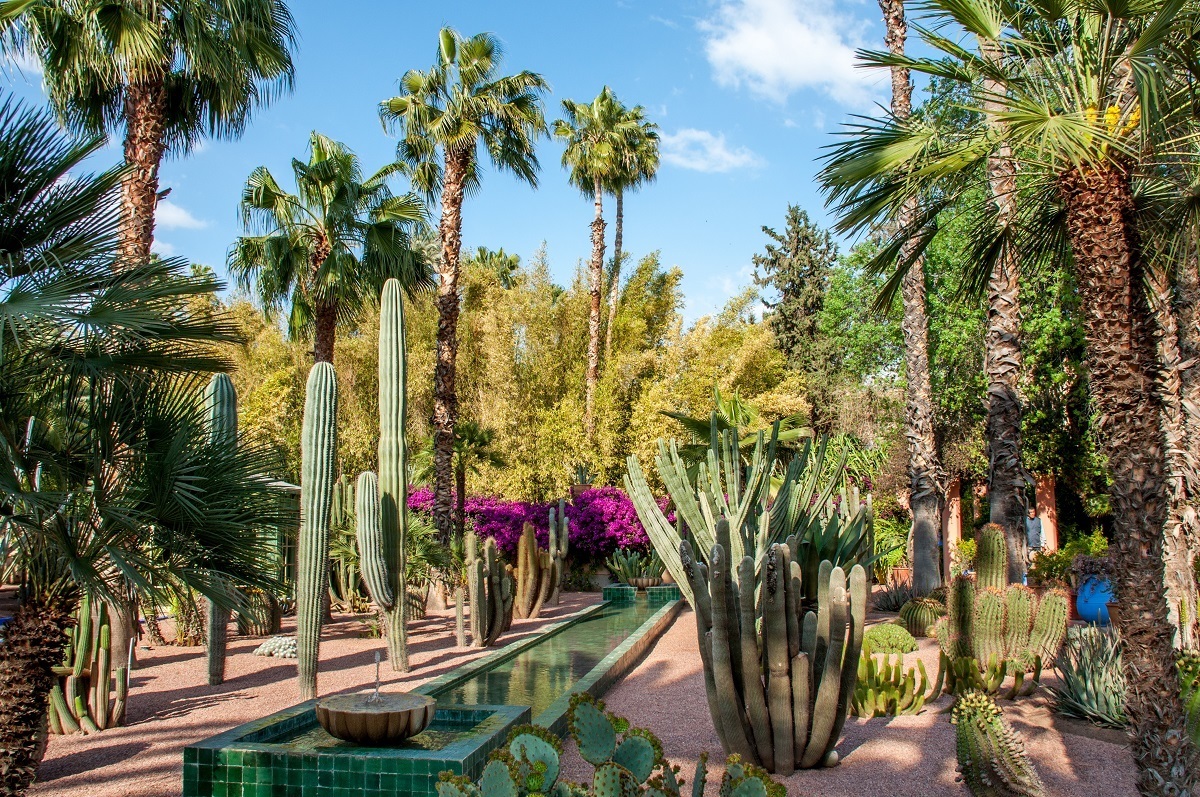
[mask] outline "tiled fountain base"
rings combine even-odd
[[[361,747],[332,738],[317,724],[313,700],[210,738],[184,750],[183,797],[378,797],[404,795],[433,796],[440,771],[479,777],[490,753],[506,738],[512,727],[530,721],[530,708],[521,706],[480,706],[439,708],[430,727],[397,748]]]

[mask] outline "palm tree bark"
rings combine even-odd
[[[41,746],[45,741],[48,697],[55,682],[52,667],[60,662],[66,641],[65,631],[74,618],[65,603],[30,601],[18,608],[5,628],[5,643],[0,646],[0,797],[20,797],[33,782],[39,762]]]
[[[609,306],[608,322],[605,334],[605,360],[609,358],[611,354],[613,332],[618,304],[620,288],[620,279],[623,255],[623,190],[618,188],[615,194],[615,223],[614,246],[614,261],[608,300]]]
[[[1114,530],[1110,552],[1116,595],[1113,618],[1120,633],[1127,690],[1126,703],[1132,751],[1138,766],[1138,789],[1144,795],[1196,793],[1200,760],[1188,739],[1164,590],[1163,536],[1169,501],[1165,480],[1163,435],[1159,423],[1162,409],[1154,383],[1157,370],[1153,322],[1143,286],[1145,276],[1142,249],[1135,223],[1131,175],[1117,163],[1098,168],[1069,170],[1060,177],[1059,187],[1065,203],[1067,231],[1072,244],[1082,302],[1087,349],[1085,361],[1099,419],[1097,436],[1112,474],[1110,493]]]
[[[459,552],[464,550],[463,546],[465,535],[465,504],[466,482],[466,470],[465,463],[460,462],[455,469],[455,509],[454,526],[455,532],[453,550]]]
[[[124,112],[127,130],[124,145],[125,162],[132,168],[123,179],[121,189],[121,222],[119,236],[119,253],[124,263],[139,263],[148,261],[154,236],[155,216],[159,186],[158,171],[166,149],[165,132],[167,94],[161,78],[148,78],[128,84],[124,93]]]
[[[990,521],[1003,527],[1008,555],[1007,578],[1010,583],[1022,583],[1026,569],[1027,543],[1024,527],[1027,503],[1026,492],[1028,481],[1021,457],[1021,434],[1022,412],[1019,388],[1022,365],[1019,296],[1019,263],[1012,248],[1005,248],[996,260],[988,282],[988,309],[985,336],[985,372],[988,383],[988,401],[986,431],[989,459]],[[995,116],[1003,110],[1004,85],[989,79],[984,82],[985,99],[982,107],[993,129],[999,133],[999,142],[988,158],[987,175],[992,198],[997,210],[997,223],[1003,228],[1008,226],[1015,214],[1016,168],[1011,148],[1004,137],[1004,126]],[[993,41],[981,40],[980,49],[985,60],[996,62],[1000,60],[999,46]]]
[[[1191,445],[1196,424],[1184,401],[1183,376],[1187,370],[1183,358],[1180,327],[1174,305],[1169,275],[1160,269],[1151,269],[1147,276],[1147,289],[1157,325],[1157,349],[1159,366],[1158,393],[1162,405],[1161,424],[1165,445],[1165,459],[1168,508],[1164,531],[1164,577],[1169,621],[1175,630],[1175,644],[1178,649],[1195,647],[1194,629],[1197,603],[1197,593],[1193,567],[1191,541],[1195,534],[1197,517],[1193,501],[1200,482],[1198,464]],[[1182,270],[1195,268],[1189,261]]]
[[[941,572],[938,542],[941,526],[941,494],[938,483],[939,465],[933,428],[932,399],[928,350],[928,321],[923,258],[916,258],[903,278],[901,289],[903,308],[902,328],[907,377],[905,423],[909,458],[910,508],[913,519],[912,542],[913,588],[922,595],[941,585]],[[903,0],[878,0],[886,26],[885,44],[892,54],[903,55],[907,32]],[[891,67],[892,92],[891,111],[899,120],[911,115],[912,86],[908,69]],[[918,210],[914,201],[903,207],[898,223],[901,228],[908,227]],[[901,260],[910,260],[911,249],[907,244]]]
[[[589,269],[591,302],[589,320],[589,336],[587,354],[584,427],[586,437],[590,442],[594,433],[594,410],[595,392],[599,377],[599,349],[602,299],[603,264],[605,245],[605,223],[603,217],[603,193],[600,179],[595,179],[594,184],[594,198],[595,216],[591,224],[592,257]]]
[[[1179,338],[1183,362],[1180,367],[1182,408],[1187,441],[1200,440],[1200,313],[1200,265],[1196,257],[1196,244],[1192,244],[1185,268],[1178,270],[1176,295],[1180,325]],[[1192,588],[1200,592],[1200,586],[1196,582],[1195,564],[1200,557],[1200,478],[1193,470],[1194,480],[1189,490],[1188,507],[1183,516],[1188,520],[1184,527],[1187,537],[1186,543],[1192,565]],[[1200,594],[1196,594],[1191,624],[1184,624],[1191,635],[1187,643],[1190,648],[1200,647]]]
[[[332,363],[334,359],[334,353],[338,308],[335,302],[328,301],[324,302],[317,302],[315,307],[314,340],[314,361]]]
[[[441,543],[450,544],[454,534],[454,523],[452,506],[454,430],[458,415],[458,400],[456,390],[457,325],[460,308],[458,292],[462,219],[461,213],[464,196],[464,181],[471,159],[471,151],[447,149],[442,191],[442,211],[439,227],[443,255],[438,266],[439,281],[436,300],[438,315],[434,385],[433,425],[434,429],[434,485],[433,520]]]

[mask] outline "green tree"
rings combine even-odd
[[[934,2],[930,31],[949,25],[1003,42],[1000,59],[984,58],[935,33],[922,34],[935,56],[909,59],[894,53],[868,55],[868,63],[918,71],[963,82],[978,100],[999,101],[989,118],[1003,122],[1021,178],[1016,217],[1001,225],[994,215],[975,227],[973,250],[980,275],[989,274],[997,257],[1013,246],[1025,264],[1068,249],[1082,301],[1088,375],[1102,432],[1098,435],[1113,478],[1109,489],[1115,534],[1110,552],[1120,610],[1116,614],[1128,680],[1139,685],[1126,698],[1142,794],[1169,794],[1195,789],[1200,762],[1186,735],[1164,586],[1163,541],[1167,506],[1161,400],[1153,385],[1158,362],[1154,344],[1155,321],[1143,289],[1149,263],[1135,198],[1139,184],[1179,162],[1179,136],[1194,137],[1196,128],[1190,105],[1183,98],[1200,63],[1186,38],[1195,21],[1191,5],[1156,1],[1132,8],[1076,2],[1015,8],[982,2]],[[916,241],[930,214],[974,188],[970,179],[994,152],[995,127],[987,118],[960,128],[893,115],[879,122],[864,122],[834,153],[822,177],[844,214],[840,227],[844,233],[896,218],[901,209],[929,199],[926,210],[901,224],[896,237]],[[994,202],[978,206],[979,214],[996,213]],[[983,90],[986,83],[1003,85],[1003,94]]]
[[[0,5],[5,51],[34,58],[44,65],[44,80],[53,106],[70,129],[95,136],[124,129],[124,157],[130,169],[124,174],[121,195],[121,253],[126,262],[145,262],[150,256],[159,190],[159,167],[166,154],[185,154],[204,137],[235,139],[243,132],[254,110],[292,88],[295,33],[291,15],[283,0],[179,0],[175,2],[72,0],[7,0]]]
[[[465,529],[465,507],[467,487],[466,482],[468,474],[480,475],[483,467],[498,468],[504,467],[506,461],[493,447],[495,432],[471,420],[460,420],[455,429],[455,442],[453,463],[455,479],[455,525],[454,550],[462,552]],[[414,460],[415,481],[428,483],[435,478],[433,463],[433,439]]]
[[[316,362],[332,362],[337,326],[355,320],[388,278],[397,278],[410,295],[433,285],[430,266],[410,248],[408,231],[424,222],[423,206],[417,195],[393,195],[388,182],[401,168],[394,163],[364,179],[358,158],[345,145],[314,132],[311,136],[309,161],[292,160],[297,193],[287,193],[265,166],[255,168],[242,192],[241,209],[244,225],[255,234],[239,238],[229,253],[228,267],[242,286],[254,290],[268,312],[287,308],[289,332],[295,338],[312,336]]]
[[[464,196],[480,187],[479,149],[481,145],[494,166],[536,187],[539,166],[535,150],[536,140],[546,133],[542,101],[547,84],[540,75],[525,70],[513,75],[500,75],[501,51],[496,37],[483,33],[467,38],[447,27],[440,32],[436,63],[427,71],[410,70],[400,79],[400,94],[381,103],[381,117],[401,135],[397,150],[399,160],[411,166],[414,185],[431,197],[441,195],[439,282],[437,290],[438,321],[433,418],[435,451],[434,522],[444,542],[451,538],[453,523],[451,504],[453,439],[458,413],[455,366],[457,350],[462,213]]]

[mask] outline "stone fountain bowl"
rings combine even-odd
[[[317,700],[316,711],[318,722],[331,736],[363,746],[387,746],[397,744],[423,731],[432,721],[435,711],[435,699],[426,695],[407,693],[380,694],[378,700],[372,701],[373,692],[333,696]]]

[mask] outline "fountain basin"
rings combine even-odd
[[[425,730],[434,718],[435,700],[425,695],[408,693],[380,694],[368,692],[358,694],[333,696],[319,699],[315,707],[317,721],[331,736],[364,746],[386,746],[396,744]]]

